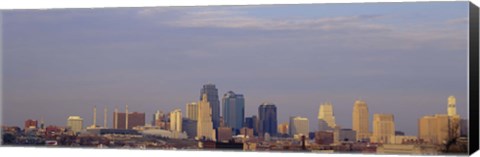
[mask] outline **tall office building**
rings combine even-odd
[[[210,106],[210,102],[208,100],[206,92],[205,95],[204,93],[202,99],[198,104],[198,109],[197,128],[197,136],[195,136],[199,139],[203,139],[204,138],[210,140],[214,140],[215,142],[215,129],[213,129],[212,115],[212,111]]]
[[[182,127],[183,131],[187,133],[188,138],[192,139],[196,137],[197,135],[197,122],[196,120],[192,120],[188,118],[183,118]]]
[[[359,140],[367,139],[370,137],[369,124],[369,114],[368,107],[365,101],[360,100],[356,100],[353,107],[352,118],[352,130],[356,131],[356,139]]]
[[[186,106],[186,118],[190,119],[191,120],[197,120],[198,116],[198,106],[196,102],[190,102],[192,103],[187,103]]]
[[[435,114],[437,115],[432,115],[424,116],[418,120],[418,138],[432,144],[441,144],[450,136],[460,136],[460,126],[459,124],[460,120],[459,116],[451,116],[444,114]]]
[[[171,112],[170,113],[170,130],[176,132],[180,132],[184,131],[182,129],[182,114],[180,109],[176,109]]]
[[[207,100],[210,104],[212,116],[213,128],[215,128],[215,129],[219,127],[220,117],[220,103],[218,95],[218,90],[215,86],[214,84],[205,84],[201,90],[200,95],[201,93],[200,100],[202,100],[203,95],[206,94],[207,96]]]
[[[258,129],[259,125],[257,116],[252,116],[250,117],[246,117],[245,120],[245,127],[253,129],[253,131],[254,135],[258,136]]]
[[[449,116],[453,116],[457,115],[456,110],[456,98],[453,96],[449,96],[448,99],[448,107],[447,112]]]
[[[267,132],[270,136],[276,136],[277,132],[277,109],[275,105],[271,103],[264,103],[260,105],[258,109],[259,120],[259,124],[258,135],[263,137]]]
[[[67,127],[71,129],[72,131],[76,133],[76,132],[80,132],[83,128],[83,118],[82,118],[78,116],[69,116],[67,120]]]
[[[222,102],[223,117],[225,125],[225,126],[229,127],[233,129],[235,134],[236,133],[240,131],[238,130],[243,127],[245,115],[245,103],[244,96],[241,94],[235,94],[234,92],[230,91],[223,95]]]
[[[374,114],[373,119],[373,131],[372,136],[371,138],[372,142],[388,144],[392,141],[390,141],[391,136],[395,136],[395,129],[394,116],[391,114]]]
[[[289,126],[288,124],[289,131],[289,135],[295,137],[297,136],[300,137],[303,135],[305,135],[307,138],[309,135],[309,122],[307,118],[296,116],[298,117],[290,117]]]
[[[329,102],[325,102],[327,103],[320,104],[319,108],[318,119],[319,130],[322,131],[333,130],[333,127],[334,129],[336,125],[335,118],[333,111],[333,107],[331,103]]]

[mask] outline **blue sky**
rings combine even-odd
[[[345,128],[351,128],[351,114],[354,100],[361,98],[366,101],[372,113],[394,113],[397,129],[411,135],[417,135],[417,119],[424,115],[446,112],[447,97],[454,94],[457,98],[457,110],[462,117],[467,117],[467,54],[468,2],[425,2],[420,3],[394,3],[235,6],[86,9],[26,10],[3,11],[3,72],[4,82],[3,122],[8,125],[22,125],[25,119],[44,117],[47,124],[65,125],[68,115],[78,115],[84,117],[86,126],[92,123],[91,109],[95,105],[102,108],[106,105],[111,111],[117,105],[122,111],[126,103],[132,111],[147,112],[147,122],[155,110],[159,109],[167,112],[179,107],[185,112],[185,103],[198,101],[200,89],[204,83],[216,83],[220,96],[230,90],[245,96],[247,117],[256,113],[259,105],[266,100],[278,106],[279,122],[287,122],[289,116],[303,116],[310,119],[310,129],[316,129],[317,118],[319,104],[328,101],[332,102],[337,123]]]

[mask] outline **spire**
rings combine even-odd
[[[126,103],[125,110],[125,118],[126,116],[125,121],[125,129],[128,129],[128,117],[129,113],[128,110],[128,106]]]

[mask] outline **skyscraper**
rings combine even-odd
[[[190,102],[192,103],[187,103],[186,106],[186,118],[190,119],[191,120],[197,120],[198,116],[198,106],[196,102]]]
[[[218,95],[218,91],[214,84],[205,84],[201,90],[200,95],[201,93],[200,100],[202,100],[203,94],[206,94],[207,96],[207,100],[210,104],[212,116],[213,128],[215,128],[215,129],[219,127],[220,117],[220,103]]]
[[[320,104],[318,116],[319,130],[322,131],[333,130],[333,127],[334,129],[336,125],[335,118],[333,111],[333,107],[331,103],[329,102],[325,102],[327,103]]]
[[[176,132],[182,132],[182,114],[180,109],[176,109],[171,112],[170,113],[170,130]]]
[[[456,110],[456,98],[453,96],[449,96],[448,99],[448,107],[447,112],[449,116],[453,116],[457,115]]]
[[[280,136],[287,136],[289,133],[289,123],[282,123],[278,125],[277,132]]]
[[[200,102],[198,102],[198,109],[197,128],[197,136],[195,136],[199,139],[203,138],[211,140],[215,140],[215,129],[213,129],[212,115],[212,111],[210,106],[210,102],[208,101],[207,94],[205,93],[202,98]]]
[[[356,100],[353,107],[352,118],[352,128],[355,132],[356,130],[356,139],[359,140],[367,139],[370,137],[369,124],[369,113],[367,103],[366,105],[365,101],[360,100]]]
[[[72,131],[76,133],[76,132],[80,132],[83,128],[83,118],[82,118],[78,116],[69,116],[67,120],[67,127],[71,129]]]
[[[267,133],[271,136],[276,136],[277,132],[277,109],[275,105],[271,103],[267,103],[265,102],[259,106],[258,112],[259,118],[259,127],[258,132],[259,136],[264,136],[266,132]]]
[[[295,137],[297,136],[300,137],[303,135],[307,137],[309,136],[309,122],[307,118],[296,116],[298,117],[290,117],[290,119],[288,127],[289,131],[289,135]]]
[[[372,142],[381,143],[383,143],[387,144],[391,142],[390,140],[391,136],[395,136],[395,129],[394,116],[391,114],[374,114],[373,119],[373,131],[371,139]]]
[[[235,94],[234,92],[230,91],[223,95],[222,102],[223,116],[224,122],[226,126],[232,128],[234,131],[234,133],[239,132],[239,129],[241,129],[244,123],[244,121],[245,113],[244,115],[245,103],[244,98],[242,94]]]

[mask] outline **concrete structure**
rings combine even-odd
[[[289,133],[289,123],[281,123],[283,124],[279,124],[277,130],[279,135],[288,135]]]
[[[205,84],[201,90],[200,95],[200,99],[202,102],[203,96],[205,93],[207,96],[207,100],[210,104],[211,111],[212,117],[213,128],[215,128],[215,129],[219,127],[220,117],[220,103],[218,95],[218,90],[215,86],[214,84]]]
[[[303,135],[305,135],[307,138],[309,135],[309,122],[307,118],[296,116],[298,117],[290,117],[289,124],[289,128],[288,126],[289,131],[289,135],[294,137],[296,136],[300,137]]]
[[[25,121],[24,125],[24,129],[33,128],[38,128],[38,121],[36,120],[29,119]]]
[[[182,129],[182,113],[180,109],[176,109],[171,112],[170,113],[170,131],[175,132],[180,132],[184,131]]]
[[[241,94],[237,94],[232,91],[228,91],[230,92],[225,93],[222,99],[222,108],[223,118],[225,126],[232,128],[235,132],[239,132],[239,130],[243,127],[245,115],[245,103],[244,96]]]
[[[198,106],[196,102],[190,102],[192,103],[187,103],[186,106],[186,118],[193,120],[195,120],[196,121],[198,117]]]
[[[457,115],[456,110],[456,98],[454,96],[450,96],[448,97],[447,112],[448,116],[455,116]]]
[[[318,117],[318,123],[319,131],[323,131],[332,130],[334,129],[336,125],[335,118],[333,111],[333,107],[331,103],[329,102],[325,102],[327,103],[320,104],[319,108]]]
[[[107,112],[108,114],[107,110],[107,106],[105,106],[104,111],[104,123],[103,128],[107,128],[108,127],[107,120],[107,115],[108,117]]]
[[[357,140],[361,140],[368,139],[369,138],[371,134],[369,130],[369,114],[368,107],[365,101],[360,100],[356,100],[353,107],[352,118],[352,130],[356,131],[356,138]]]
[[[444,114],[437,114],[435,115],[425,116],[419,119],[418,126],[419,130],[418,134],[418,138],[432,144],[440,144],[442,143],[450,137],[448,136],[459,136],[460,134],[460,127],[459,123],[460,119],[459,116],[451,116]]]
[[[113,118],[113,127],[114,129],[118,129],[118,109],[116,106],[114,111]]]
[[[145,135],[155,136],[168,138],[179,139],[185,139],[187,138],[187,134],[184,132],[176,132],[167,130],[159,129],[146,129],[139,132]]]
[[[217,140],[218,142],[222,142],[226,143],[230,140],[231,140],[233,135],[232,132],[232,128],[228,127],[221,127],[217,128]]]
[[[265,102],[264,103],[260,105],[258,109],[259,121],[259,127],[258,132],[259,136],[264,136],[266,132],[267,133],[271,136],[276,136],[277,134],[277,124],[278,126],[277,119],[277,110],[276,106],[272,103],[269,103]]]
[[[203,139],[204,138],[210,140],[215,140],[215,129],[213,129],[212,110],[210,106],[210,103],[207,98],[207,94],[203,94],[203,98],[202,99],[198,104],[198,109],[197,128],[197,136],[195,136],[199,139]]]
[[[373,121],[373,132],[371,137],[371,141],[375,143],[380,143],[389,144],[390,142],[390,138],[391,136],[395,136],[395,129],[394,116],[391,114],[374,114]]]
[[[82,118],[78,116],[69,116],[67,120],[67,127],[71,129],[72,131],[76,133],[81,131],[83,128],[83,118]]]

